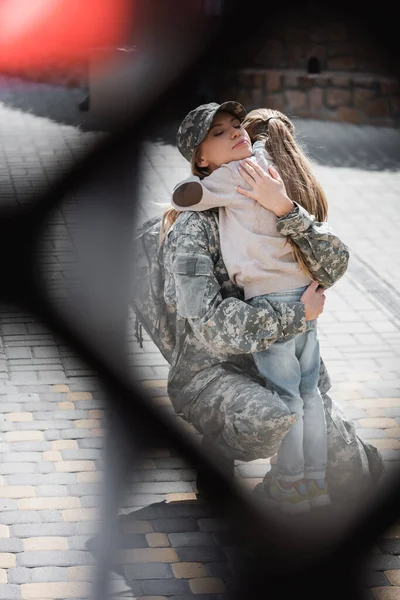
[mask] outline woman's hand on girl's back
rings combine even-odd
[[[265,208],[275,213],[277,217],[281,217],[287,214],[293,209],[294,205],[292,201],[288,198],[284,184],[275,168],[271,166],[268,167],[268,172],[264,170],[261,166],[249,159],[244,159],[240,164],[240,174],[244,180],[251,186],[252,190],[248,190],[236,185],[236,190],[243,195],[257,201]]]
[[[299,300],[304,303],[305,307],[305,317],[307,321],[317,319],[322,312],[323,312],[325,300],[325,290],[321,287],[317,289],[319,285],[318,281],[313,281],[308,287]]]

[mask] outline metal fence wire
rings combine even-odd
[[[1,300],[37,315],[97,373],[105,391],[109,415],[109,428],[101,526],[96,557],[97,575],[93,583],[92,599],[99,600],[109,598],[109,576],[118,544],[117,510],[126,479],[149,446],[173,447],[198,470],[206,471],[214,482],[210,511],[227,518],[236,536],[239,555],[234,587],[228,592],[230,598],[259,597],[289,599],[296,597],[353,600],[366,598],[362,574],[366,555],[376,540],[399,517],[400,481],[394,478],[391,487],[381,490],[346,523],[333,511],[328,521],[323,515],[285,525],[236,487],[208,455],[171,419],[157,409],[142,387],[133,382],[129,372],[125,341],[128,310],[131,301],[132,235],[135,226],[140,168],[140,148],[144,140],[196,105],[196,83],[210,64],[221,75],[231,59],[232,40],[237,40],[239,48],[250,47],[256,36],[261,34],[280,7],[245,6],[238,2],[207,2],[205,11],[202,3],[168,2],[148,3],[158,17],[156,29],[144,36],[137,79],[116,81],[119,91],[115,98],[115,109],[107,115],[107,133],[85,154],[28,206],[18,210],[2,210],[0,216],[0,249],[3,258]],[[60,308],[51,296],[42,278],[39,254],[44,225],[66,197],[87,198],[87,212],[80,223],[87,253],[78,260],[79,280],[75,304]]]

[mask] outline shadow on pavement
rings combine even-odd
[[[183,500],[185,501],[158,502],[128,514],[119,516],[116,544],[120,559],[113,567],[113,572],[122,577],[134,596],[190,594],[189,579],[208,577],[221,579],[221,594],[216,597],[220,600],[227,598],[223,590],[229,591],[234,583],[234,575],[238,570],[243,551],[240,551],[232,529],[213,504],[197,500]],[[87,541],[86,547],[97,560],[100,540],[100,534]],[[159,555],[157,563],[149,562],[156,560],[155,556],[146,560],[145,553],[149,551]],[[188,563],[192,571],[187,571]]]

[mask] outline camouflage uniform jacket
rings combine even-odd
[[[208,385],[222,375],[225,370],[233,370],[258,378],[257,370],[251,354],[268,348],[275,340],[304,332],[306,328],[304,304],[300,302],[292,303],[272,303],[259,309],[244,302],[240,291],[229,279],[220,251],[217,209],[201,212],[186,212],[181,214],[169,231],[163,247],[163,257],[165,272],[164,298],[171,311],[176,313],[176,334],[168,380],[168,392],[176,410],[185,412],[184,407]],[[314,277],[325,288],[332,286],[346,271],[349,258],[349,250],[332,231],[327,223],[319,223],[301,207],[297,203],[292,211],[277,221],[278,230],[284,235],[290,236],[300,248]],[[325,366],[321,360],[319,388],[323,394],[331,387]]]

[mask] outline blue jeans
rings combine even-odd
[[[254,358],[260,374],[264,377],[269,388],[277,392],[292,413],[298,414],[298,421],[294,423],[282,442],[277,453],[277,464],[279,477],[286,482],[294,482],[303,478],[316,479],[324,479],[327,465],[327,433],[323,401],[318,388],[320,361],[319,342],[317,338],[317,326],[316,321],[307,321],[307,329],[305,333],[278,340],[266,350],[255,354]],[[253,298],[248,303],[256,303],[259,308],[262,300],[278,302],[297,302],[307,288],[306,286],[293,290],[273,293]]]

